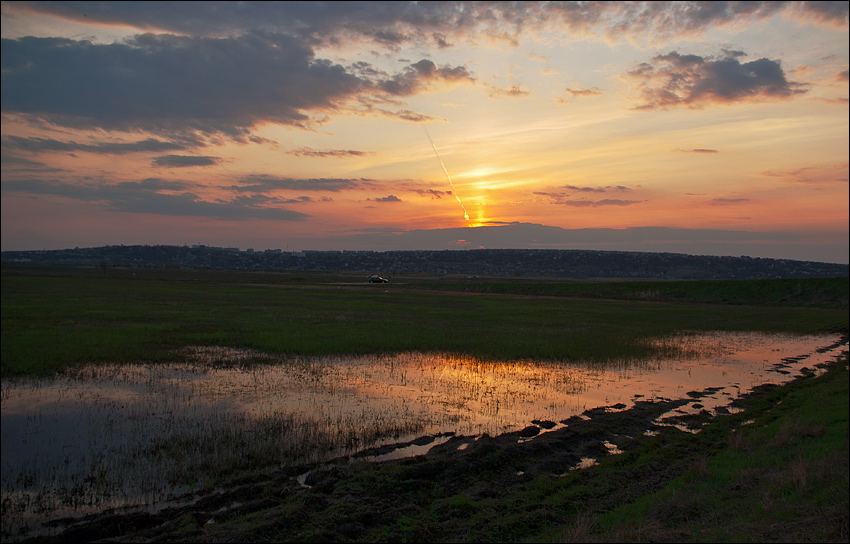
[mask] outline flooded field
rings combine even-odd
[[[683,336],[658,340],[690,355],[673,359],[589,365],[574,363],[485,361],[442,354],[410,353],[380,356],[277,360],[260,352],[210,347],[185,348],[190,363],[175,365],[103,365],[87,367],[55,379],[2,380],[2,528],[4,537],[64,516],[77,516],[114,507],[155,504],[184,493],[211,487],[240,473],[322,461],[382,445],[409,441],[425,435],[494,435],[539,423],[546,430],[564,427],[561,421],[592,408],[615,405],[624,410],[637,400],[688,398],[688,393],[713,389],[681,410],[727,412],[732,399],[760,384],[786,382],[807,369],[815,373],[838,353],[838,336],[802,336],[718,333]],[[423,453],[428,445],[395,450],[395,456]]]

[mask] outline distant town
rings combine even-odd
[[[407,274],[448,274],[506,276],[531,276],[640,279],[754,279],[782,278],[843,277],[850,273],[849,265],[779,259],[740,257],[700,256],[683,254],[610,251],[531,249],[500,249],[377,251],[284,251],[277,249],[259,251],[201,245],[185,246],[153,245],[112,245],[100,247],[58,250],[2,251],[2,264],[22,263],[103,267],[176,267],[263,270],[347,271],[388,276]]]

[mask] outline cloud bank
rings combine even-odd
[[[447,37],[471,39],[482,36],[509,40],[520,33],[556,27],[578,36],[605,36],[616,40],[650,36],[655,40],[699,33],[720,25],[761,20],[781,13],[804,24],[847,25],[847,2],[603,2],[438,3],[434,2],[174,2],[16,2],[4,7],[10,15],[36,13],[56,15],[72,21],[132,26],[147,32],[118,43],[98,44],[82,39],[24,37],[2,40],[3,110],[67,127],[150,132],[170,137],[221,136],[248,142],[257,124],[274,123],[312,129],[329,116],[348,111],[386,115],[413,122],[435,120],[432,116],[403,107],[389,108],[379,105],[424,92],[435,85],[476,85],[479,78],[465,65],[439,65],[424,58],[388,75],[362,60],[349,67],[316,56],[317,47],[369,40],[389,49],[400,43],[439,43],[448,48]],[[787,98],[806,91],[788,80],[778,61],[764,58],[741,64],[734,52],[716,59],[672,52],[655,57],[624,76],[636,86],[644,108],[701,107],[710,102]],[[504,88],[486,86],[490,97],[523,97],[532,92],[517,85]],[[571,96],[594,96],[598,89],[566,89]]]

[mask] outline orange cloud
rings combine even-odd
[[[845,163],[841,164],[804,167],[794,170],[783,172],[765,171],[761,172],[761,176],[777,178],[796,183],[816,184],[814,183],[848,183],[848,169],[850,169],[850,164]]]

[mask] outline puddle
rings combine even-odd
[[[335,357],[278,361],[257,351],[204,347],[188,348],[191,363],[179,365],[97,365],[51,380],[2,380],[2,460],[3,536],[15,535],[46,520],[135,505],[149,505],[212,485],[241,471],[314,463],[372,448],[401,443],[410,444],[373,455],[377,461],[421,454],[455,436],[474,436],[530,429],[527,439],[562,426],[554,423],[604,405],[610,411],[626,410],[638,400],[690,398],[691,402],[664,417],[734,411],[730,401],[759,384],[786,382],[802,372],[816,373],[837,354],[839,336],[793,336],[719,333],[682,336],[658,341],[683,345],[692,358],[617,363],[606,366],[523,361],[501,362],[438,354],[416,353],[363,357]]]

